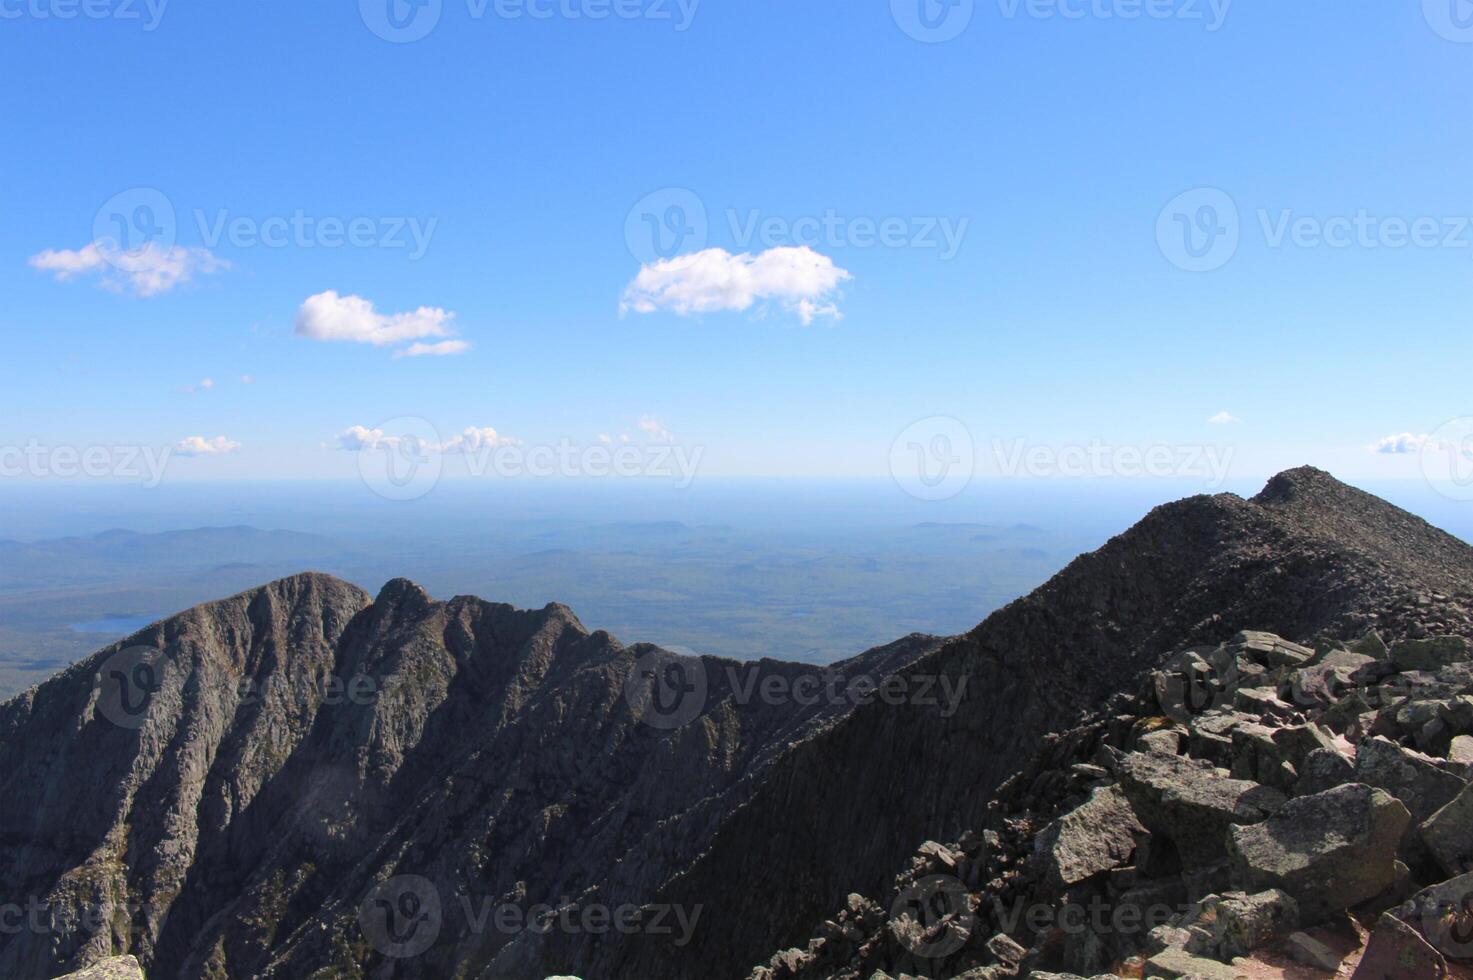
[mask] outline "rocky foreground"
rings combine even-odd
[[[1000,790],[985,825],[950,844],[925,842],[889,891],[872,899],[853,894],[805,947],[786,950],[752,973],[751,980],[966,978],[1116,976],[1223,979],[1274,976],[1351,976],[1360,980],[1440,980],[1473,957],[1473,652],[1461,636],[1406,640],[1390,646],[1373,631],[1353,642],[1305,647],[1266,633],[1242,633],[1222,645],[1180,651],[1137,694],[1117,696],[1097,719],[1048,739],[1043,751]]]

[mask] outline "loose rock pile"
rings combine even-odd
[[[1353,977],[1440,980],[1458,962],[1473,960],[1473,651],[1462,637],[1426,637],[1385,644],[1374,631],[1352,642],[1303,646],[1266,633],[1245,632],[1219,647],[1178,651],[1133,694],[1116,696],[1104,714],[1069,732],[1048,737],[1037,756],[998,792],[986,827],[949,846],[927,841],[884,903],[854,895],[805,947],[786,950],[751,973],[751,980],[955,978],[1110,976],[1234,978],[1245,974],[1245,956],[1292,960],[1327,977],[1359,956]],[[1324,939],[1333,932],[1366,937],[1363,950],[1338,950]]]

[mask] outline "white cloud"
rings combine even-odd
[[[105,288],[120,292],[130,289],[138,296],[149,297],[164,293],[191,281],[195,276],[212,274],[230,268],[229,263],[214,256],[208,249],[196,247],[164,246],[154,242],[126,253],[105,242],[93,242],[78,250],[46,250],[30,258],[29,263],[34,269],[52,273],[57,281],[65,282],[86,275],[99,275]]]
[[[652,416],[646,414],[638,423],[639,429],[657,441],[668,442],[673,441],[673,435],[659,420]]]
[[[805,246],[801,247],[776,247],[754,255],[747,253],[734,255],[718,247],[645,265],[627,287],[621,301],[621,312],[649,313],[663,310],[685,315],[721,311],[745,311],[760,301],[776,301],[787,311],[796,313],[806,326],[819,317],[842,318],[833,297],[841,283],[852,278],[850,273],[836,266],[831,259]]]
[[[1415,454],[1420,452],[1429,442],[1431,438],[1428,434],[1416,435],[1409,432],[1384,437],[1371,447],[1371,451],[1380,454],[1394,455]]]
[[[600,444],[607,446],[612,445],[613,441],[612,437],[606,433],[602,433],[597,436],[597,438]]]
[[[496,429],[488,427],[478,428],[472,427],[465,429],[463,433],[452,438],[441,447],[445,453],[474,453],[487,449],[505,445],[512,446],[521,445],[521,440],[498,433]]]
[[[519,446],[524,443],[519,439],[505,435],[490,427],[468,427],[460,434],[441,444],[420,440],[416,444],[427,451],[454,454],[474,453],[501,446]],[[417,439],[413,436],[389,436],[381,429],[353,425],[335,437],[336,448],[350,452],[373,451],[385,447],[393,449],[406,439]]]
[[[256,379],[251,375],[241,375],[241,383],[248,385],[254,384]]]
[[[191,436],[182,440],[176,445],[174,450],[177,455],[188,457],[193,457],[228,454],[236,451],[241,447],[240,443],[228,439],[222,435],[211,439],[207,439],[201,436]]]
[[[323,341],[340,341],[386,346],[429,338],[451,336],[454,313],[436,307],[422,307],[412,312],[385,314],[377,312],[370,301],[357,295],[340,296],[336,291],[329,290],[310,297],[304,301],[296,316],[294,333],[298,336]],[[447,341],[439,343],[413,343],[398,352],[397,356],[445,355],[461,353],[470,347],[465,341]]]
[[[355,451],[374,450],[384,445],[392,446],[398,443],[398,438],[386,436],[382,429],[370,429],[355,424],[336,436],[337,448],[346,451]]]
[[[213,388],[216,383],[209,377],[203,379],[196,385],[187,385],[177,389],[184,393],[195,393],[202,390],[207,391]]]
[[[1233,424],[1241,422],[1241,419],[1224,410],[1211,417],[1206,421],[1210,424],[1219,425]]]
[[[395,353],[394,358],[407,357],[432,356],[453,356],[467,351],[472,347],[469,342],[461,340],[449,340],[433,343],[416,342],[407,347]]]

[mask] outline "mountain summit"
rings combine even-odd
[[[33,906],[44,925],[0,936],[0,976],[45,979],[111,955],[136,954],[151,978],[328,976],[514,978],[566,973],[592,978],[738,978],[776,950],[804,942],[853,893],[880,894],[922,841],[952,840],[985,823],[989,802],[1049,733],[1070,728],[1185,647],[1218,644],[1251,627],[1307,643],[1379,630],[1388,641],[1447,633],[1473,636],[1473,549],[1397,508],[1309,468],[1277,475],[1255,499],[1204,495],[1164,506],[960,638],[908,637],[830,668],[685,657],[587,630],[565,606],[527,612],[465,596],[439,602],[402,579],[372,596],[330,577],[308,573],[184,612],[107,649],[0,708],[0,894]]]

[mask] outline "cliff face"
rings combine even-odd
[[[0,976],[50,977],[112,953],[135,953],[153,977],[302,976],[331,965],[346,975],[450,976],[488,961],[542,910],[577,899],[617,906],[638,904],[699,853],[723,815],[740,806],[775,758],[847,709],[841,703],[755,697],[763,683],[787,690],[811,668],[682,658],[588,631],[561,605],[529,613],[467,597],[436,603],[409,581],[390,582],[376,598],[322,575],[304,575],[188,612],[146,630],[0,708],[0,833],[12,858],[0,870],[0,888],[37,921],[0,938]],[[427,882],[439,905],[433,946],[412,956],[362,917],[371,892],[407,881]],[[882,678],[936,645],[916,635],[839,666],[854,676]],[[671,671],[703,682],[701,694],[648,688]],[[521,915],[521,924],[487,922],[483,908]]]
[[[1027,763],[1047,732],[1068,729],[1181,647],[1222,641],[1249,626],[1302,640],[1380,628],[1388,638],[1465,631],[1473,598],[1473,550],[1412,517],[1313,470],[1282,474],[1257,498],[1199,497],[1163,507],[1038,590],[950,642],[917,635],[835,666],[843,681],[800,665],[683,658],[586,630],[560,605],[529,613],[467,597],[438,603],[404,580],[391,583],[375,598],[325,576],[305,575],[190,611],[151,628],[0,708],[0,838],[13,858],[0,871],[3,893],[42,908],[47,925],[0,936],[0,976],[49,977],[110,954],[135,953],[153,977],[344,976],[736,978],[777,950],[806,941],[851,892],[880,895],[922,840],[953,840],[982,823],[998,786]]]

